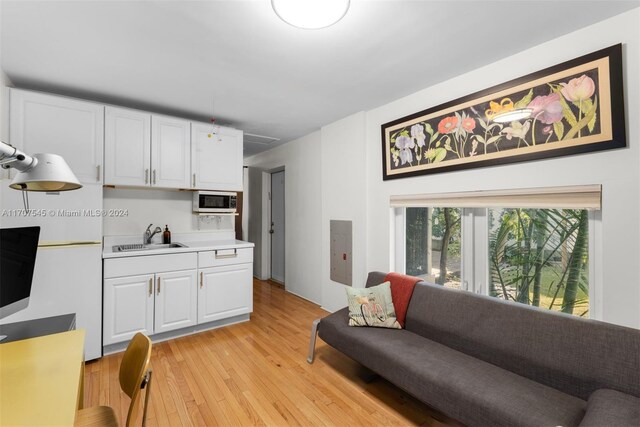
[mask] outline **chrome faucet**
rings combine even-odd
[[[153,224],[149,224],[143,236],[143,243],[146,245],[151,244],[151,240],[154,235],[158,233],[162,232],[162,229],[160,227],[156,227],[154,231],[152,233],[150,230]]]

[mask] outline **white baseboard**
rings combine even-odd
[[[250,314],[245,314],[241,315],[235,316],[229,318],[198,325],[158,334],[150,335],[150,337],[153,343],[161,342],[214,329],[234,324],[246,322],[250,320]],[[125,350],[129,343],[128,340],[124,342],[103,346],[103,356],[121,352]]]

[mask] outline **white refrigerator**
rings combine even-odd
[[[102,219],[103,193],[101,172],[104,128],[104,109],[102,105],[16,89],[9,89],[9,142],[28,154],[51,153],[62,155],[83,185],[82,189],[54,194],[28,192],[31,213],[24,216],[22,192],[8,187],[10,182],[5,173],[0,173],[0,209],[0,227],[41,226],[40,236],[29,304],[27,308],[3,319],[0,323],[8,323],[70,313],[76,313],[76,328],[85,330],[85,360],[102,357]]]
[[[13,209],[22,209],[22,195],[20,191],[11,189],[2,181],[0,205],[3,214],[0,218],[0,227],[41,226],[40,236],[29,304],[27,308],[3,319],[1,324],[71,313],[76,313],[76,329],[85,328],[85,360],[102,357],[101,331],[102,305],[102,218],[89,216],[91,210],[100,210],[102,205],[102,185],[85,185],[82,189],[53,195],[38,193],[29,193],[30,208],[33,212],[31,216],[13,215]]]

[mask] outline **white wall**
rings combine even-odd
[[[637,77],[640,73],[640,10],[635,10],[564,36],[380,107],[367,113],[368,199],[369,206],[368,243],[370,248],[367,266],[369,270],[385,270],[389,268],[390,213],[389,208],[389,195],[397,194],[462,191],[583,184],[603,184],[602,239],[596,251],[602,266],[603,287],[593,295],[600,307],[603,321],[640,328],[640,226],[637,218],[640,213],[640,120],[640,90]],[[382,182],[382,169],[380,124],[439,104],[620,42],[623,43],[625,99],[628,148],[618,150],[458,172],[447,173]]]
[[[319,131],[255,156],[245,159],[245,165],[266,171],[285,166],[285,220],[286,224],[285,245],[285,285],[287,290],[319,304],[321,303],[322,290],[321,283],[321,221],[322,215],[320,166],[321,158],[320,144],[321,136]],[[258,226],[262,231],[262,218],[252,214],[254,208],[250,208],[249,231]],[[256,243],[254,256],[259,256],[267,242],[261,240]],[[250,192],[257,191],[252,184]],[[253,196],[249,196],[253,201]]]
[[[8,142],[8,122],[9,114],[8,93],[7,88],[12,87],[12,85],[6,74],[0,68],[0,140]]]
[[[8,92],[6,89],[13,86],[4,71],[0,67],[0,140],[11,143],[8,140],[9,109],[8,96]],[[3,171],[0,174],[0,179],[5,178],[7,173]],[[2,31],[0,31],[0,47],[2,43]],[[0,16],[1,16],[3,7],[0,1]],[[2,63],[1,58],[2,53],[0,48],[0,64]]]
[[[345,286],[330,280],[330,220],[352,220],[352,275],[354,287],[362,287],[366,280],[367,252],[367,189],[366,170],[369,163],[365,135],[366,113],[361,112],[323,127],[321,133],[322,223],[322,271],[322,296],[321,305],[329,311],[335,311],[345,306],[346,301]]]
[[[354,286],[363,286],[363,276],[370,270],[389,270],[391,257],[389,196],[394,194],[465,191],[509,188],[590,184],[603,184],[603,208],[601,212],[601,237],[595,256],[602,269],[595,273],[603,279],[603,286],[592,295],[603,320],[640,329],[640,226],[637,218],[640,214],[640,89],[637,77],[640,73],[640,10],[636,9],[626,13],[551,41],[366,112],[355,115],[323,127],[318,142],[316,133],[286,145],[286,151],[276,149],[253,157],[254,163],[312,165],[305,173],[307,191],[286,199],[297,207],[321,204],[323,215],[296,216],[295,221],[310,229],[322,230],[320,237],[323,249],[319,252],[322,278],[321,305],[332,310],[347,305],[341,286],[328,280],[328,220],[333,219],[352,219],[354,223]],[[384,123],[617,43],[623,43],[623,57],[628,148],[624,149],[509,165],[383,182],[380,126]],[[309,275],[308,264],[292,263],[287,252],[288,275]],[[322,146],[319,166],[318,156],[294,145],[309,145],[309,137]],[[301,295],[314,301],[318,296],[315,287],[302,289]],[[293,234],[288,238],[310,246],[318,241]],[[365,256],[364,267],[357,256]],[[316,199],[319,191],[322,195],[321,203]],[[361,225],[367,228],[365,233],[358,229]]]
[[[248,190],[249,182],[249,172],[247,167],[243,167],[243,188],[245,192],[243,195],[243,201],[241,225],[242,231],[242,235],[241,239],[248,242],[248,212],[250,208],[250,203]]]
[[[213,232],[218,230],[227,231],[235,229],[233,217],[207,217],[199,220],[192,212],[193,193],[188,191],[151,190],[147,189],[116,189],[104,188],[103,208],[107,210],[114,209],[127,209],[128,215],[121,217],[105,217],[103,221],[103,233],[107,236],[143,234],[150,223],[163,228],[167,224],[173,233]]]
[[[6,88],[13,87],[9,79],[2,69],[0,69],[0,141],[10,143],[9,138],[9,92]],[[0,169],[0,180],[8,178],[9,174],[8,170]]]
[[[263,209],[262,196],[262,170],[255,167],[248,167],[248,186],[247,190],[249,203],[248,208],[248,241],[253,242],[255,246],[253,261],[253,266],[254,276],[263,279],[269,279],[263,275],[262,262],[262,225],[261,221]]]

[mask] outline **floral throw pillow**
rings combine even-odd
[[[380,285],[368,288],[346,288],[349,308],[349,326],[368,326],[401,329],[401,325],[398,323],[392,300],[390,282],[385,282]]]

